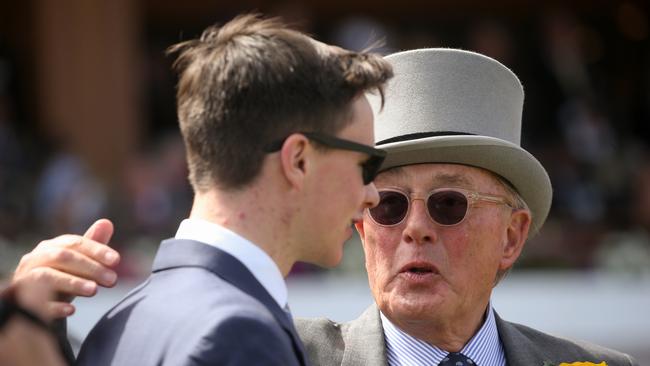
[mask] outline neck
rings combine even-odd
[[[270,256],[280,270],[285,278],[298,258],[287,241],[288,225],[283,225],[290,220],[280,220],[286,212],[278,212],[279,205],[266,203],[257,198],[273,196],[253,187],[240,192],[224,191],[215,189],[202,193],[197,193],[195,197],[191,212],[190,217],[205,220],[222,226],[240,235],[259,247]]]
[[[440,319],[412,319],[400,320],[394,319],[385,314],[393,323],[409,335],[449,352],[460,352],[462,349],[479,330],[483,324],[486,318],[486,314],[487,305],[482,307],[477,307],[478,311],[472,311],[465,314],[456,314],[444,316],[440,316]]]

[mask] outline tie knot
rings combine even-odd
[[[473,360],[463,354],[459,352],[450,352],[439,364],[439,366],[476,366]]]

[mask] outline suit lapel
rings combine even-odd
[[[507,364],[510,366],[530,366],[543,365],[545,360],[552,359],[551,355],[545,354],[545,352],[528,337],[522,333],[512,324],[503,320],[495,313],[496,322],[498,330],[506,355]]]
[[[292,321],[287,314],[256,279],[250,271],[239,261],[229,254],[213,246],[190,240],[169,239],[162,242],[154,260],[152,272],[179,267],[199,267],[209,270],[246,293],[260,301],[274,316],[291,338],[295,352],[300,360],[301,364],[306,365],[305,351],[296,331]]]
[[[387,362],[384,336],[378,309],[374,303],[358,318],[344,325],[342,331],[345,344],[345,348],[342,361],[340,366],[387,366]]]

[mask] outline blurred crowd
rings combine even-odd
[[[385,40],[379,50],[383,53],[420,47],[453,47],[476,51],[500,60],[520,77],[526,94],[524,109],[522,145],[540,160],[550,174],[554,190],[554,201],[550,217],[541,233],[530,241],[519,266],[529,268],[604,269],[637,273],[650,271],[650,25],[647,9],[632,2],[622,2],[605,18],[558,9],[537,14],[531,19],[472,18],[435,22],[384,19],[370,16],[351,16],[320,22],[305,8],[292,8],[287,17],[293,18],[323,41],[358,50],[370,46],[373,40]],[[83,156],[76,156],[31,130],[21,127],[26,114],[20,112],[20,76],[8,50],[0,43],[0,231],[0,275],[6,275],[17,262],[17,256],[47,237],[67,232],[81,233],[98,217],[109,217],[116,225],[115,245],[124,252],[121,276],[138,276],[146,272],[149,259],[160,239],[173,236],[178,222],[189,213],[191,194],[186,178],[183,147],[175,125],[174,102],[174,76],[170,69],[171,60],[164,56],[164,47],[177,41],[179,31],[170,29],[169,36],[152,32],[147,35],[145,90],[147,115],[146,134],[141,148],[124,167],[119,183],[107,185],[87,166]],[[353,266],[345,263],[341,267],[363,272],[360,259],[352,254],[345,261],[358,261]],[[303,267],[297,271],[310,271],[314,269]]]

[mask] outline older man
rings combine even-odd
[[[631,365],[636,363],[629,356],[593,345],[560,339],[499,318],[490,302],[492,289],[517,260],[530,233],[534,234],[542,227],[550,208],[552,192],[549,178],[541,164],[520,146],[521,115],[524,96],[521,83],[513,73],[497,61],[476,53],[449,49],[423,49],[399,53],[386,57],[394,67],[395,77],[387,87],[385,111],[376,114],[377,146],[387,150],[388,156],[375,182],[380,195],[379,205],[366,210],[363,222],[356,225],[362,239],[370,287],[375,303],[359,318],[343,325],[327,320],[301,320],[296,324],[314,365],[477,365],[481,366],[508,365],[515,366],[550,365],[577,361],[611,365]]]
[[[363,241],[370,286],[376,303],[359,318],[346,324],[338,324],[326,319],[298,320],[297,328],[313,365],[449,365],[510,366],[557,365],[563,362],[589,362],[602,365],[637,365],[629,356],[593,345],[564,340],[500,319],[490,304],[491,290],[516,261],[529,234],[533,235],[542,227],[549,210],[552,192],[548,175],[536,159],[520,147],[520,136],[523,89],[516,76],[497,61],[475,53],[448,49],[423,49],[387,56],[395,71],[395,78],[388,84],[385,110],[379,114],[379,100],[371,99],[376,115],[376,143],[389,153],[376,182],[380,196],[379,205],[366,210],[363,221],[356,225]],[[23,273],[30,273],[45,255],[37,254],[23,262]],[[55,262],[41,261],[47,267]]]

